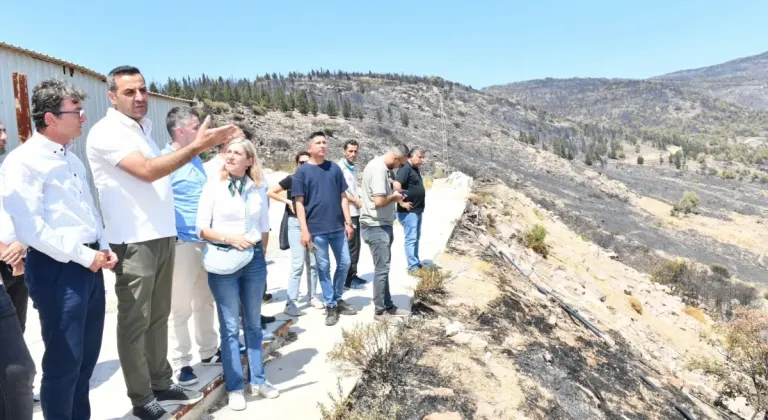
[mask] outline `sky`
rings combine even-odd
[[[129,64],[139,67],[148,80],[164,81],[171,77],[207,75],[240,78],[272,73],[305,72],[314,69],[385,72],[438,76],[477,88],[537,78],[598,77],[645,78],[678,70],[701,67],[768,51],[768,1],[718,0],[654,0],[604,1],[578,0],[482,1],[434,0],[347,1],[327,0],[279,2],[235,0],[183,1],[172,0],[94,1],[15,0],[4,5],[0,21],[0,40],[106,73],[118,65]]]

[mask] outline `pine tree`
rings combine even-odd
[[[282,89],[278,88],[274,93],[274,99],[273,104],[275,109],[285,112],[289,110],[286,100],[285,93]]]
[[[260,101],[265,108],[268,109],[273,109],[274,107],[274,102],[271,94],[268,89],[264,89],[261,93],[261,99]]]
[[[149,89],[151,92],[160,93],[156,84],[153,80],[150,84]]]
[[[376,118],[379,124],[380,122],[380,125],[383,121],[383,113],[381,109],[380,108],[376,108]]]
[[[285,93],[286,103],[286,109],[283,111],[290,111],[294,109],[295,108],[295,104],[294,97],[292,93],[287,93],[286,95]]]
[[[326,101],[326,102],[324,110],[324,113],[328,115],[329,117],[334,118],[339,115],[338,114],[338,109],[334,100],[330,99]]]
[[[342,105],[342,115],[345,119],[349,119],[351,115],[352,111],[352,108],[350,102],[346,99],[344,99]]]
[[[408,127],[409,123],[409,117],[407,113],[403,111],[401,111],[400,116],[401,123],[404,127]]]
[[[313,96],[311,98],[309,105],[310,109],[310,113],[311,112],[313,116],[317,116],[318,112],[318,104],[316,99],[313,94]]]
[[[359,107],[355,106],[353,110],[353,115],[362,121],[364,118],[364,114],[363,110]]]
[[[390,124],[391,123],[393,123],[393,111],[391,106],[392,105],[388,106],[388,111],[387,109],[388,115]]]
[[[297,108],[301,115],[307,115],[310,111],[310,104],[307,97],[306,91],[302,90],[298,92],[297,103]],[[316,102],[315,105],[316,108]]]

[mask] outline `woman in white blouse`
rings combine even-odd
[[[276,398],[280,393],[266,381],[262,357],[262,332],[260,318],[262,298],[266,281],[266,266],[264,250],[267,246],[269,235],[268,203],[263,184],[264,177],[253,144],[245,139],[233,140],[227,149],[224,166],[219,177],[210,180],[205,186],[201,194],[196,224],[198,235],[203,239],[221,246],[232,246],[240,251],[253,246],[253,258],[245,267],[229,275],[208,274],[209,284],[217,305],[221,339],[222,361],[226,388],[229,394],[229,407],[234,410],[244,410],[246,406],[243,390],[243,369],[240,361],[239,328],[240,305],[242,301],[243,323],[250,375],[250,393],[267,398]]]

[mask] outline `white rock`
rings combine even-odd
[[[445,332],[447,337],[451,337],[456,335],[464,330],[464,325],[459,322],[454,322],[445,327]]]

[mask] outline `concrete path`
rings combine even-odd
[[[333,365],[326,360],[326,355],[341,338],[342,329],[351,329],[356,323],[373,323],[372,286],[369,282],[366,290],[347,291],[343,298],[361,312],[354,316],[343,316],[335,327],[325,327],[323,311],[309,307],[303,309],[307,314],[297,318],[294,325],[288,330],[297,334],[296,339],[278,350],[280,356],[266,365],[267,379],[282,392],[279,398],[270,400],[248,397],[248,407],[245,411],[233,412],[226,405],[226,396],[217,411],[211,411],[215,420],[257,419],[320,419],[319,403],[329,404],[329,392],[338,398],[337,385],[339,378],[345,394],[350,392],[358,377],[340,377]],[[443,186],[428,190],[426,211],[423,219],[420,257],[426,261],[432,260],[443,251],[455,223],[465,208],[466,192]],[[409,309],[412,291],[417,279],[408,275],[403,243],[403,228],[396,224],[391,267],[391,292],[395,305]],[[268,304],[270,313],[283,310],[290,257],[287,251],[275,255],[276,264],[270,268],[270,281],[280,282],[279,302]],[[369,281],[373,279],[373,264],[369,248],[363,243],[358,270],[360,276]]]
[[[296,340],[279,349],[279,357],[267,365],[267,377],[282,393],[279,399],[250,401],[248,410],[237,413],[230,411],[226,406],[212,413],[214,419],[312,419],[319,418],[318,401],[328,402],[328,392],[336,392],[338,375],[326,360],[326,355],[341,338],[341,328],[350,328],[358,322],[373,322],[372,289],[370,283],[366,290],[346,292],[343,298],[362,311],[354,317],[342,317],[337,327],[325,327],[322,311],[305,306],[306,315],[295,319],[290,331],[296,334]],[[90,396],[93,420],[133,419],[129,414],[131,405],[127,397],[116,348],[116,300],[114,290],[114,274],[106,271],[107,309],[103,342],[99,360],[92,378]],[[420,255],[424,261],[432,259],[443,250],[454,225],[464,210],[467,192],[440,184],[428,192],[427,207],[423,223]],[[263,314],[277,316],[278,321],[269,326],[272,331],[279,328],[292,318],[282,314],[286,297],[287,275],[290,265],[290,251],[279,251],[277,236],[284,206],[273,201],[270,210],[270,220],[273,234],[267,254],[268,263],[268,289],[276,295],[273,302],[263,306]],[[396,305],[408,308],[415,280],[406,274],[402,227],[398,225],[395,229],[391,270],[391,291]],[[41,365],[44,349],[40,333],[39,318],[30,301],[25,339],[38,370],[35,380],[35,392],[39,394],[39,385],[42,374]],[[214,382],[221,374],[221,368],[200,366],[196,346],[193,346],[194,370],[200,378],[199,389]],[[372,280],[373,266],[368,246],[362,245],[359,272],[364,279]],[[342,378],[344,392],[349,392],[357,378]],[[278,182],[285,174],[276,173],[268,175],[270,185]],[[183,418],[200,418],[202,410],[194,410]],[[38,406],[33,420],[44,420]],[[306,285],[302,283],[302,294]]]

